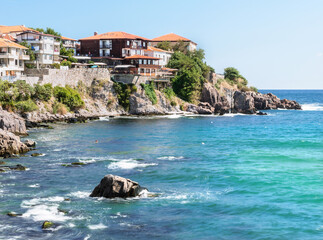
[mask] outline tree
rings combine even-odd
[[[30,27],[30,28],[35,30],[36,31],[41,32],[46,34],[50,34],[58,37],[61,37],[61,34],[58,32],[57,32],[52,28],[47,27],[45,31],[43,28],[34,28]]]
[[[167,41],[162,41],[164,42],[159,42],[156,47],[167,51],[172,50],[172,48],[171,43]]]
[[[188,47],[189,43],[182,41],[178,41],[173,47],[173,51],[179,51],[184,53],[188,53],[189,49],[188,51]]]
[[[25,41],[21,42],[19,44],[28,48],[26,51],[28,56],[29,55],[30,57],[30,61],[34,61],[36,58],[34,52],[31,48],[31,45],[29,44]]]
[[[240,82],[241,84],[246,86],[248,83],[247,79],[241,75],[239,71],[236,68],[230,67],[224,69],[224,78],[229,80],[233,82],[234,83],[238,83]]]

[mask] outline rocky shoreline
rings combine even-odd
[[[27,128],[42,127],[49,127],[48,123],[60,122],[75,123],[98,119],[101,117],[130,116],[146,116],[189,113],[192,114],[213,114],[222,115],[228,113],[259,114],[262,115],[259,111],[271,109],[293,109],[298,110],[302,107],[295,101],[285,99],[281,100],[276,96],[270,93],[264,94],[253,92],[242,92],[234,89],[226,88],[216,89],[212,84],[208,82],[204,84],[200,100],[197,104],[188,103],[176,97],[172,97],[172,101],[161,92],[156,89],[157,103],[153,104],[145,93],[144,89],[139,87],[136,92],[130,95],[129,100],[129,109],[127,112],[119,103],[111,81],[106,81],[101,88],[94,88],[89,97],[84,99],[85,107],[74,112],[69,112],[65,114],[54,114],[50,112],[42,102],[38,102],[38,110],[32,112],[20,114],[8,112],[0,108],[0,157],[9,157],[24,153],[32,149],[32,143],[26,143],[22,142],[19,136],[24,136],[28,135]]]

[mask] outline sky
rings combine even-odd
[[[323,89],[323,1],[319,0],[194,0],[139,0],[53,0],[49,1],[41,0],[0,0],[0,25],[23,25],[30,27],[53,28],[64,36],[77,39],[90,36],[96,31],[100,33],[115,31],[122,31],[148,38],[153,38],[172,32],[190,39],[198,44],[198,47],[205,50],[207,63],[215,69],[217,73],[223,73],[225,67],[236,67],[248,80],[250,85],[255,86],[259,89]]]

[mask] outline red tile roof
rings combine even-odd
[[[16,39],[9,34],[2,34],[2,37],[0,34],[0,38],[1,37],[8,40],[12,41],[16,41]]]
[[[153,42],[160,42],[164,41],[173,42],[183,41],[186,42],[190,42],[195,43],[189,39],[186,38],[173,33],[169,33],[171,34],[168,34],[158,37],[152,39]]]
[[[169,51],[154,47],[150,46],[147,48],[148,49],[144,51],[151,51],[160,52],[173,53],[172,51]]]
[[[25,49],[29,49],[23,46],[13,42],[7,39],[1,38],[0,39],[0,47],[7,47],[16,48]]]
[[[0,33],[5,34],[5,33],[20,32],[29,31],[33,31],[37,32],[36,31],[30,28],[28,28],[22,25],[10,26],[8,26],[0,25]]]
[[[144,40],[148,40],[149,42],[149,39],[145,38],[135,35],[124,32],[106,32],[108,33],[98,34],[93,36],[80,39],[81,40],[98,40],[103,39],[129,39],[136,40],[134,39]]]
[[[148,59],[155,60],[159,60],[160,58],[151,57],[142,55],[135,55],[131,56],[125,57],[125,59]]]
[[[64,40],[76,41],[78,41],[74,39],[61,36],[61,39]]]

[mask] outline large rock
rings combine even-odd
[[[252,114],[256,112],[256,110],[254,104],[254,98],[248,94],[243,92],[237,91],[234,94],[234,108],[237,112],[241,113]]]
[[[8,112],[4,110],[0,109],[0,129],[14,133],[20,135],[27,135],[26,127],[24,119],[17,115],[13,113]]]
[[[90,197],[97,197],[114,198],[118,197],[122,198],[135,197],[140,195],[141,191],[145,189],[141,187],[138,183],[131,180],[119,176],[113,175],[106,175],[101,181],[99,185],[95,187],[95,188],[91,194]]]
[[[10,132],[0,129],[0,157],[10,157],[10,156],[26,152],[30,150],[29,147],[22,142],[21,143],[20,137]]]
[[[201,102],[206,102],[210,104],[213,108],[220,100],[220,97],[218,92],[214,86],[213,87],[211,83],[205,83],[203,86],[201,98]]]

